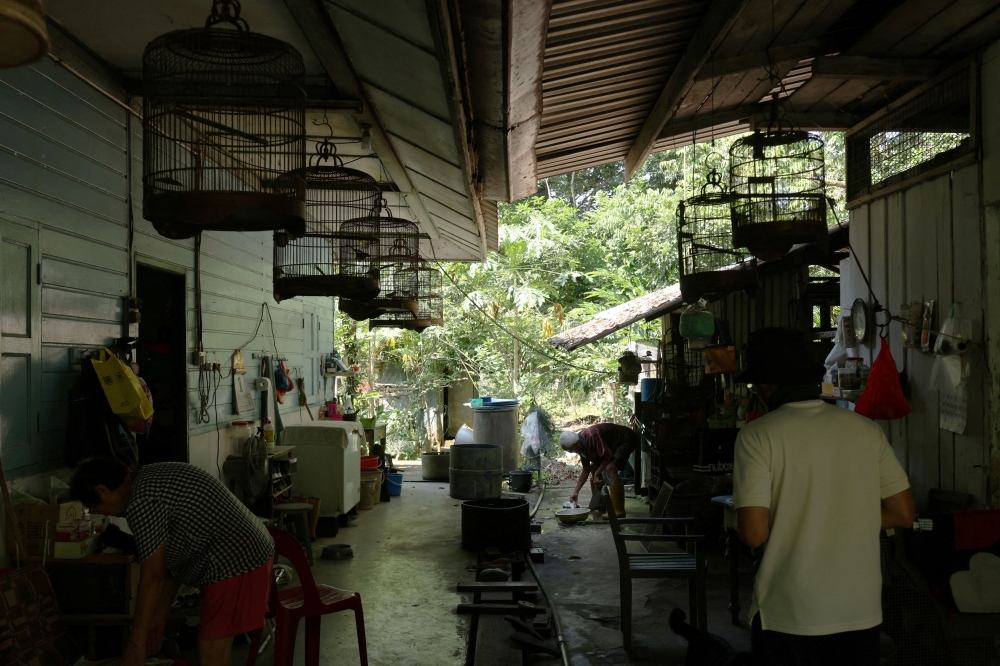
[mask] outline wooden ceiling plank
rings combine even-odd
[[[412,200],[413,211],[420,223],[432,237],[439,237],[438,232],[400,158],[358,77],[352,66],[340,37],[322,0],[284,0],[286,6],[330,78],[339,91],[360,99],[365,113],[355,116],[355,122],[370,126],[372,145],[382,161],[389,175],[402,192],[413,194],[408,200]]]
[[[644,71],[641,63],[630,63],[596,72],[586,72],[570,76],[563,77],[555,81],[548,78],[543,79],[543,93],[554,84],[565,85],[588,82],[593,81],[596,77],[598,81],[616,77],[620,75]],[[672,63],[658,63],[657,66],[651,67],[648,64],[645,71],[667,71]],[[739,1],[737,0],[724,0],[727,1]]]
[[[712,58],[721,58],[762,51],[774,42],[775,37],[791,18],[804,0],[786,0],[782,2],[772,2],[772,0],[750,0],[712,53]]]
[[[908,0],[899,6],[843,53],[847,55],[864,55],[879,56],[885,54],[909,35],[940,14],[957,0]]]
[[[566,110],[580,108],[586,109],[587,107],[614,102],[621,102],[627,105],[637,97],[643,99],[654,96],[662,87],[662,82],[656,82],[640,86],[627,90],[614,90],[606,92],[595,91],[593,95],[588,96],[584,93],[579,93],[574,96],[565,96],[558,99],[560,100],[546,99],[544,108],[546,112],[558,113]]]
[[[694,80],[698,82],[735,74],[740,74],[760,69],[766,69],[771,62],[782,63],[786,61],[795,63],[804,58],[820,55],[826,50],[827,44],[821,39],[813,39],[784,46],[778,46],[771,50],[762,50],[707,62],[696,75]]]
[[[987,15],[968,26],[963,30],[936,47],[928,54],[933,57],[954,57],[963,56],[975,51],[996,40],[1000,32],[1000,6]]]
[[[647,94],[630,97],[624,97],[599,103],[596,98],[592,104],[579,103],[571,107],[558,110],[546,108],[542,114],[548,126],[589,117],[594,114],[613,111],[624,112],[637,106],[637,102],[644,103],[647,110],[655,97],[655,89]]]
[[[634,62],[636,69],[648,67],[650,60],[661,59],[666,56],[678,53],[683,50],[683,43],[678,44],[664,43],[650,49],[610,52],[598,57],[577,60],[573,62],[568,62],[558,66],[551,66],[546,62],[546,79],[559,78],[591,71],[605,72],[608,68]]]
[[[633,172],[643,164],[663,126],[669,121],[691,80],[730,30],[749,0],[713,0],[700,24],[694,33],[687,49],[671,75],[645,123],[641,129],[626,159],[626,175],[630,177]]]
[[[576,40],[558,45],[547,43],[544,52],[546,60],[579,52],[586,52],[609,45],[630,44],[638,43],[647,40],[656,40],[679,31],[675,23],[656,23],[640,25],[630,29],[592,37],[588,39]]]
[[[676,7],[664,11],[635,15],[627,15],[595,23],[583,23],[560,29],[549,29],[547,43],[554,45],[560,45],[572,42],[576,40],[589,39],[650,24],[667,24],[679,21],[691,20],[691,17],[698,14],[698,5],[694,4],[688,6]]]
[[[653,68],[624,75],[580,82],[572,85],[558,86],[558,82],[543,82],[543,93],[544,99],[556,98],[564,94],[574,94],[593,90],[597,91],[610,90],[625,90],[634,85],[643,85],[650,83],[657,82],[661,88],[667,77],[667,66]]]
[[[576,50],[559,55],[545,54],[544,61],[546,68],[555,68],[587,61],[593,61],[609,56],[617,56],[632,53],[652,53],[665,48],[672,41],[682,40],[683,32],[677,31],[671,36],[656,34],[643,39],[629,40],[621,40],[602,46]]]
[[[997,6],[996,0],[963,0],[952,5],[912,32],[886,52],[884,56],[901,57],[924,57],[938,46],[989,15]]]
[[[844,55],[840,56],[824,56],[814,59],[812,66],[812,75],[816,77],[852,80],[860,79],[880,81],[891,80],[924,80],[935,75],[952,63],[946,60],[918,58],[893,58]]]

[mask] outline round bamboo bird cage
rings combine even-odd
[[[431,326],[439,326],[444,324],[443,305],[443,276],[440,270],[423,263],[413,268],[416,273],[418,296],[417,311],[414,321],[407,328],[420,332]]]
[[[301,54],[293,46],[271,37],[250,32],[237,0],[215,0],[205,27],[169,32],[148,43],[143,56],[143,214],[163,237],[186,238],[205,230],[234,231],[288,230],[293,236],[305,233],[305,182],[291,174],[305,166],[305,70]]]
[[[378,295],[368,300],[356,299],[341,299],[340,308],[354,320],[360,321],[391,312],[409,311],[415,316],[418,311],[418,273],[412,269],[419,261],[419,229],[416,223],[393,218],[387,213],[380,218],[378,273],[380,289]]]
[[[733,246],[747,248],[758,258],[769,261],[779,259],[795,244],[813,242],[825,243],[827,237],[824,144],[820,138],[803,131],[755,132],[734,142],[730,150],[730,168],[732,192],[739,197],[732,207],[732,224]]]
[[[706,182],[699,194],[681,202],[678,207],[678,246],[681,292],[685,302],[693,303],[704,296],[718,295],[740,291],[754,292],[758,283],[755,261],[747,251],[733,247],[732,208],[740,200],[726,188],[718,171],[713,169],[706,175]]]
[[[335,146],[327,139],[317,144],[317,153],[311,157],[312,164],[292,175],[305,181],[307,214],[306,233],[297,238],[281,230],[275,234],[273,274],[274,296],[277,301],[297,296],[332,296],[364,300],[375,297],[379,291],[378,268],[381,196],[377,182],[368,174],[344,167],[336,152]]]
[[[0,68],[17,67],[35,62],[45,56],[49,48],[49,41],[45,15],[41,0],[0,0]]]

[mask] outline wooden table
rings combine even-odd
[[[724,514],[724,524],[726,531],[726,551],[725,556],[729,567],[730,601],[729,607],[732,623],[738,625],[740,608],[739,599],[739,584],[738,573],[739,551],[739,541],[737,523],[737,515],[731,494],[711,498],[712,503],[722,506]]]

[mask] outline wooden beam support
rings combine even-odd
[[[690,119],[676,121],[666,124],[660,133],[658,140],[666,139],[675,136],[710,128],[714,126],[745,120],[749,130],[751,118],[764,107],[755,104],[742,106],[729,110],[721,110],[714,113],[701,115]]]
[[[700,24],[694,33],[683,55],[669,78],[653,108],[640,130],[625,160],[627,179],[644,163],[662,129],[673,116],[685,92],[710,55],[715,51],[750,0],[713,0]]]
[[[779,46],[767,51],[760,51],[706,62],[695,76],[693,81],[698,82],[729,75],[740,74],[766,68],[772,63],[789,62],[797,62],[806,58],[820,56],[833,50],[824,40],[814,39],[784,46]]]
[[[397,186],[423,229],[435,239],[440,239],[440,233],[435,225],[390,138],[370,99],[350,61],[343,43],[322,0],[283,0],[327,74],[340,94],[360,100],[362,113],[354,115],[354,120],[358,127],[366,126],[370,128],[372,147],[379,157],[390,177]]]
[[[837,55],[817,57],[812,64],[812,76],[816,78],[828,78],[832,79],[885,81],[892,80],[927,80],[954,63],[945,60],[908,58],[885,58]]]
[[[786,129],[820,131],[846,131],[859,122],[859,117],[849,113],[833,111],[826,112],[820,111],[797,112],[785,103],[781,123],[781,128]],[[749,130],[767,130],[770,114],[765,110],[760,110],[751,117]]]
[[[425,0],[432,33],[439,56],[442,78],[447,93],[453,131],[467,195],[479,236],[479,249],[482,261],[486,261],[488,256],[486,225],[480,198],[482,188],[477,154],[474,148],[474,139],[472,109],[468,94],[467,71],[464,49],[456,54],[455,41],[455,32],[460,32],[460,27],[453,26],[452,0]],[[454,20],[458,20],[456,2],[453,7],[455,11]]]

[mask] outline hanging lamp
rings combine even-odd
[[[168,32],[147,44],[143,57],[143,214],[163,237],[186,238],[205,230],[232,231],[285,230],[296,237],[305,233],[305,182],[295,175],[305,164],[305,70],[301,54],[292,45],[265,35],[250,32],[238,0],[214,0],[205,27]]]
[[[694,303],[704,296],[719,295],[740,291],[754,292],[758,284],[756,262],[747,251],[733,247],[732,209],[740,200],[723,184],[721,175],[714,167],[708,173],[700,194],[683,201],[678,206],[678,246],[681,294],[685,302]]]
[[[734,142],[730,150],[730,178],[732,191],[738,198],[732,208],[732,247],[746,248],[759,259],[770,261],[779,259],[796,244],[814,242],[825,244],[827,236],[824,142],[817,136],[804,131],[783,130],[777,112],[777,92],[772,101],[773,111],[767,132],[757,131]]]
[[[46,24],[45,14],[41,0],[0,0],[0,68],[17,67],[35,62],[45,56],[49,48],[49,39]]]
[[[305,234],[296,238],[283,229],[275,234],[273,273],[274,295],[276,301],[299,296],[332,296],[363,300],[375,297],[379,291],[378,269],[381,198],[378,183],[368,174],[344,167],[333,143],[332,136],[318,143],[310,165],[288,176],[304,181],[306,188],[307,221]]]

